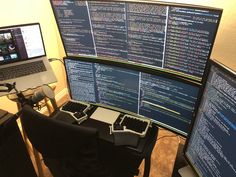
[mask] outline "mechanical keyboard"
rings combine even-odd
[[[111,131],[112,133],[121,132],[130,132],[139,135],[141,137],[145,137],[146,134],[149,126],[150,126],[151,122],[150,120],[146,119],[144,119],[137,117],[126,114],[122,117],[119,117],[116,121],[111,127]]]
[[[87,114],[86,113],[87,110],[89,109],[90,105],[85,103],[73,100],[69,100],[68,102],[63,105],[60,109],[62,112],[65,112],[71,115],[79,124],[81,123],[88,118]]]

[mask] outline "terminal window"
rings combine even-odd
[[[217,66],[213,65],[211,69],[210,73],[205,90],[200,108],[198,112],[196,120],[187,147],[186,152],[186,156],[190,163],[195,169],[197,173],[201,176],[215,177],[216,176],[221,177],[232,176],[236,176],[236,161],[235,150],[236,142],[235,144],[236,132],[236,121],[235,117],[236,111],[236,79],[235,74],[229,73],[224,69],[220,68]]]
[[[153,3],[135,2],[83,1],[63,1],[63,3],[59,3],[55,0],[52,0],[52,4],[61,34],[65,49],[68,56],[87,56],[102,57],[113,60],[129,62],[141,64],[145,66],[172,72],[196,80],[201,81],[205,70],[206,64],[210,56],[222,11],[218,9],[212,9],[187,6],[166,5]]]
[[[164,73],[158,76],[135,70],[126,68],[103,64],[78,60],[78,58],[72,59],[66,57],[65,63],[72,99],[88,102],[97,103],[107,106],[111,106],[116,109],[118,108],[150,118],[155,122],[174,131],[184,135],[188,134],[199,92],[199,86],[188,83],[184,83],[173,78],[167,78]]]

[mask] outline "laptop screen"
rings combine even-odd
[[[33,23],[35,24],[30,24],[14,26],[2,27],[0,29],[0,65],[29,59],[44,56],[46,55],[40,27],[39,23]]]

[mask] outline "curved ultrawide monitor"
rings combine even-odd
[[[135,68],[131,65],[126,65],[119,63],[90,59],[81,57],[79,58],[68,57],[64,59],[67,75],[68,82],[72,99],[90,103],[94,103],[120,111],[139,115],[150,119],[159,125],[185,136],[189,133],[190,127],[193,117],[199,96],[200,85],[189,81],[185,81],[162,72],[156,73],[150,73],[150,70],[143,70],[143,68]]]
[[[236,73],[221,65],[211,61],[211,67],[204,93],[202,99],[191,134],[188,141],[185,151],[185,155],[190,164],[200,177],[231,177],[236,176],[236,155],[235,157],[236,137]]]
[[[94,1],[62,0],[64,1],[51,0],[51,2],[64,46],[67,56],[90,56],[140,65],[150,68],[177,74],[190,79],[201,82],[204,74],[207,63],[211,53],[221,16],[222,10],[220,9],[190,5],[179,4],[148,1],[106,1],[102,0]]]

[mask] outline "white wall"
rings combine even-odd
[[[60,42],[59,35],[56,24],[50,4],[50,0],[1,0],[0,13],[1,18],[0,22],[0,26],[5,26],[29,23],[39,22],[41,25],[47,55],[50,59],[51,57],[56,58],[62,58],[64,55],[61,43]],[[64,70],[60,62],[53,62],[52,66],[57,77],[58,81],[56,88],[56,93],[57,93],[64,89],[66,85],[65,84],[65,75]],[[8,111],[13,113],[17,111],[16,105],[14,102],[10,101],[5,97],[0,97],[0,108]]]
[[[215,42],[212,53],[211,58],[215,59],[219,61],[232,69],[236,71],[236,0],[164,0],[167,2],[183,3],[194,4],[198,5],[214,7],[223,9],[223,13],[220,24],[219,28]]]

